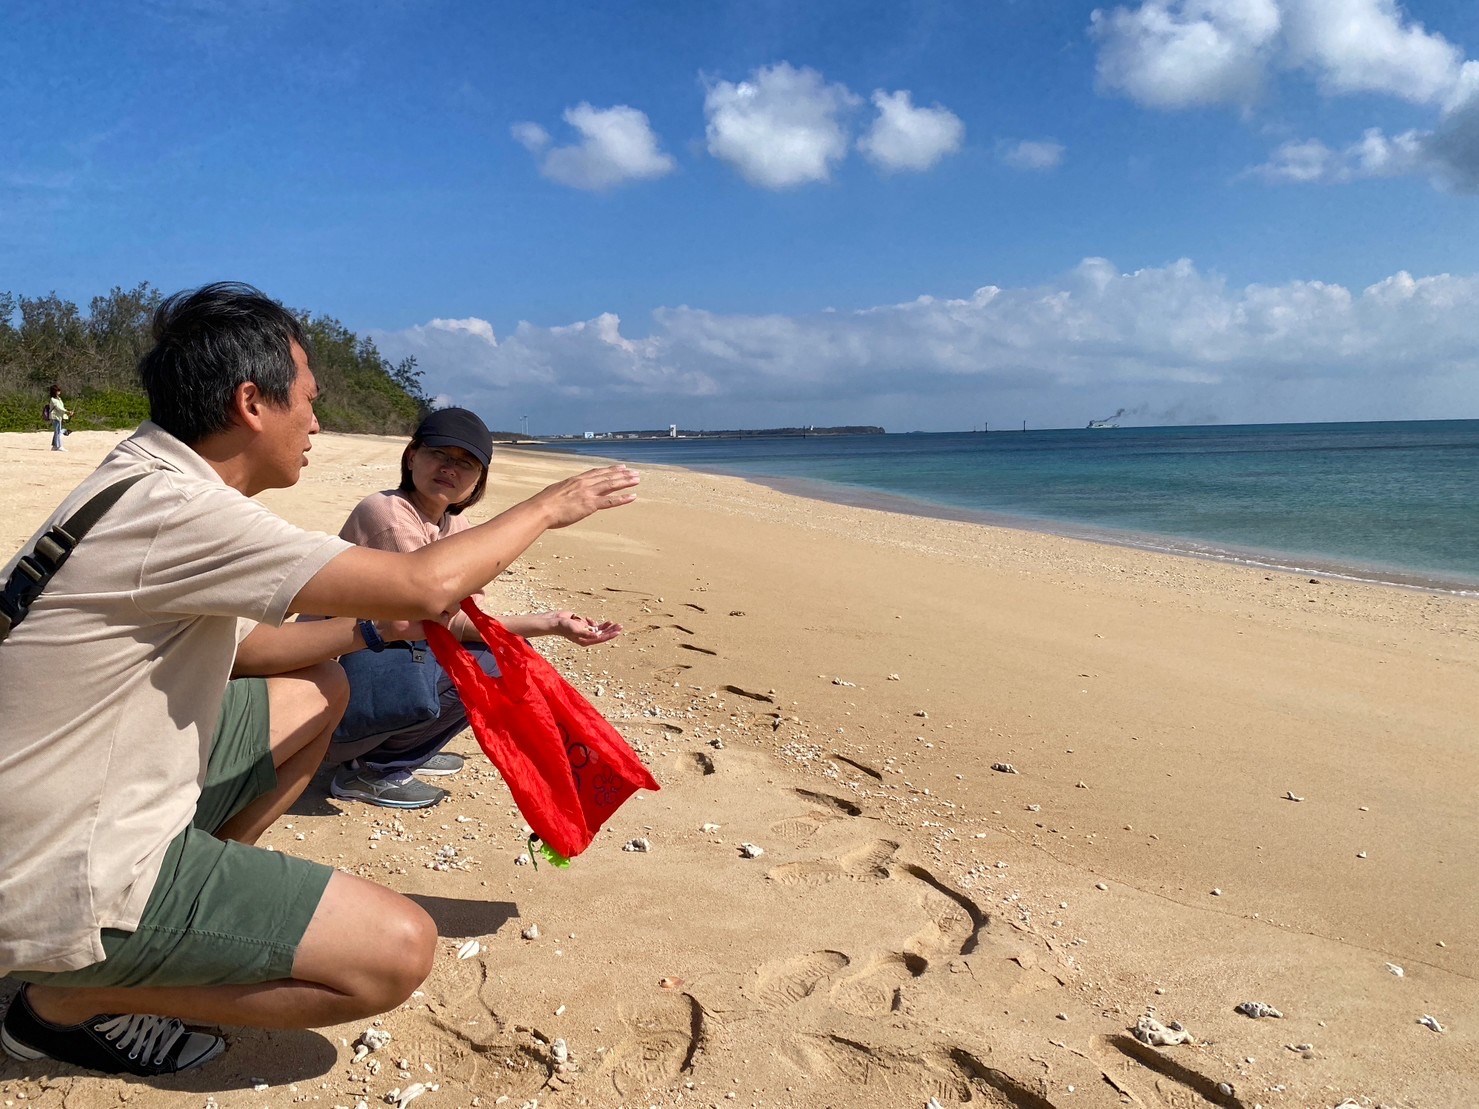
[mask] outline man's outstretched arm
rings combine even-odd
[[[627,504],[636,499],[637,473],[623,465],[595,469],[554,484],[487,522],[407,554],[356,547],[337,555],[300,589],[291,606],[292,612],[398,620],[435,619],[456,608],[461,599],[487,585],[547,530],[571,525],[598,511]]]

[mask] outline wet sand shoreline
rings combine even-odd
[[[969,508],[820,479],[737,473],[718,468],[686,467],[661,462],[660,467],[733,478],[782,493],[825,503],[1072,539],[1119,547],[1243,566],[1266,572],[1325,576],[1349,581],[1467,597],[1479,597],[1479,578],[1448,572],[1398,568],[1318,553],[1297,554],[1239,544],[1159,534],[993,510]],[[514,445],[517,449],[560,456],[559,448],[530,443]],[[594,465],[602,456],[582,453],[568,456]],[[645,465],[637,459],[630,464]]]

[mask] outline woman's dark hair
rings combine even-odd
[[[61,393],[60,385],[55,383],[50,386],[50,397],[59,397]]]
[[[474,488],[466,499],[455,504],[449,504],[446,511],[452,515],[458,515],[479,502],[485,496],[488,473],[488,468],[479,463],[480,473]],[[425,446],[420,438],[414,436],[404,450],[401,459],[401,479],[398,490],[407,493],[414,492],[415,488],[410,465],[411,453]]]
[[[160,305],[153,320],[154,347],[139,361],[138,372],[149,399],[151,420],[188,445],[228,428],[233,420],[233,400],[237,387],[246,382],[254,382],[268,403],[281,407],[289,405],[297,372],[290,346],[295,342],[310,354],[303,327],[291,313],[250,285],[234,282],[219,282],[172,295]]]

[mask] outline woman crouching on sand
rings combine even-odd
[[[493,436],[478,415],[463,408],[445,408],[430,414],[418,427],[401,458],[401,480],[398,488],[368,495],[351,513],[339,534],[356,545],[408,553],[472,526],[462,513],[484,497]],[[453,775],[463,767],[463,757],[440,750],[467,725],[466,713],[450,680],[442,673],[438,686],[440,712],[435,718],[403,730],[340,742],[337,735],[326,759],[330,765],[344,764],[331,781],[332,796],[393,808],[419,808],[437,803],[448,794],[416,777]],[[607,641],[621,633],[621,625],[609,622],[598,624],[569,612],[545,612],[540,614],[501,616],[499,621],[513,634],[525,637],[558,635],[586,647]],[[486,673],[497,673],[492,656],[465,614],[451,613],[446,625],[467,647]],[[373,651],[379,638],[371,627],[364,632]],[[357,695],[351,673],[351,705]]]

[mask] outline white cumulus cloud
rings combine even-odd
[[[1459,46],[1408,17],[1396,0],[1144,0],[1137,6],[1094,11],[1088,31],[1099,42],[1098,78],[1101,91],[1120,93],[1145,106],[1167,110],[1219,104],[1249,107],[1283,70],[1307,73],[1325,96],[1385,95],[1437,110],[1436,126],[1430,131],[1415,129],[1393,136],[1369,127],[1360,139],[1337,147],[1318,137],[1284,143],[1248,175],[1275,182],[1332,183],[1409,174],[1425,174],[1440,186],[1464,192],[1479,192],[1479,61],[1467,60]]]
[[[1369,128],[1360,140],[1338,151],[1315,139],[1286,142],[1276,149],[1268,162],[1253,169],[1252,173],[1270,181],[1302,184],[1321,183],[1342,183],[1362,179],[1400,176],[1423,171],[1437,172],[1427,148],[1428,136],[1415,130],[1388,137],[1380,128]]]
[[[1013,288],[987,285],[961,298],[919,297],[906,303],[804,315],[732,315],[692,307],[658,308],[645,335],[628,333],[613,313],[549,329],[522,323],[500,341],[482,320],[440,321],[372,337],[392,361],[415,354],[430,388],[477,409],[494,425],[514,426],[508,413],[536,412],[545,429],[693,426],[775,426],[808,422],[896,424],[906,410],[916,426],[948,428],[976,422],[961,413],[1008,412],[1068,427],[1124,405],[1231,421],[1440,417],[1479,413],[1479,276],[1395,274],[1363,290],[1315,280],[1235,287],[1185,261],[1128,272],[1093,257],[1050,284]]]
[[[587,190],[602,190],[632,181],[662,177],[677,168],[675,159],[663,151],[645,113],[624,104],[600,110],[584,102],[564,111],[563,118],[580,136],[578,143],[551,147],[551,136],[538,123],[520,122],[511,127],[513,137],[536,157],[542,175],[564,185]]]
[[[828,180],[834,167],[846,157],[849,135],[842,117],[861,102],[858,97],[841,84],[828,84],[817,70],[783,63],[755,70],[747,81],[716,81],[708,84],[704,104],[708,153],[732,165],[748,182],[766,188],[779,189]]]
[[[1216,104],[1246,105],[1257,99],[1263,89],[1269,59],[1281,26],[1281,11],[1275,0],[1147,0],[1138,7],[1093,11],[1089,32],[1100,44],[1096,75],[1102,89],[1121,92],[1142,105],[1166,110]]]
[[[857,147],[869,161],[885,171],[922,171],[931,168],[947,155],[959,151],[964,135],[964,124],[952,111],[937,104],[932,107],[914,107],[910,91],[902,90],[891,93],[876,89],[871,98],[878,113],[868,131],[858,142]]]
[[[1329,92],[1343,94],[1366,92],[1384,93],[1419,103],[1439,103],[1449,98],[1460,80],[1464,59],[1461,51],[1440,35],[1429,33],[1419,24],[1407,23],[1394,0],[1284,0],[1286,40],[1290,62],[1309,67]]]
[[[1066,150],[1062,144],[1051,140],[1023,140],[1014,142],[1004,143],[999,150],[1001,160],[1012,168],[1029,171],[1042,171],[1056,168],[1062,163]]]

